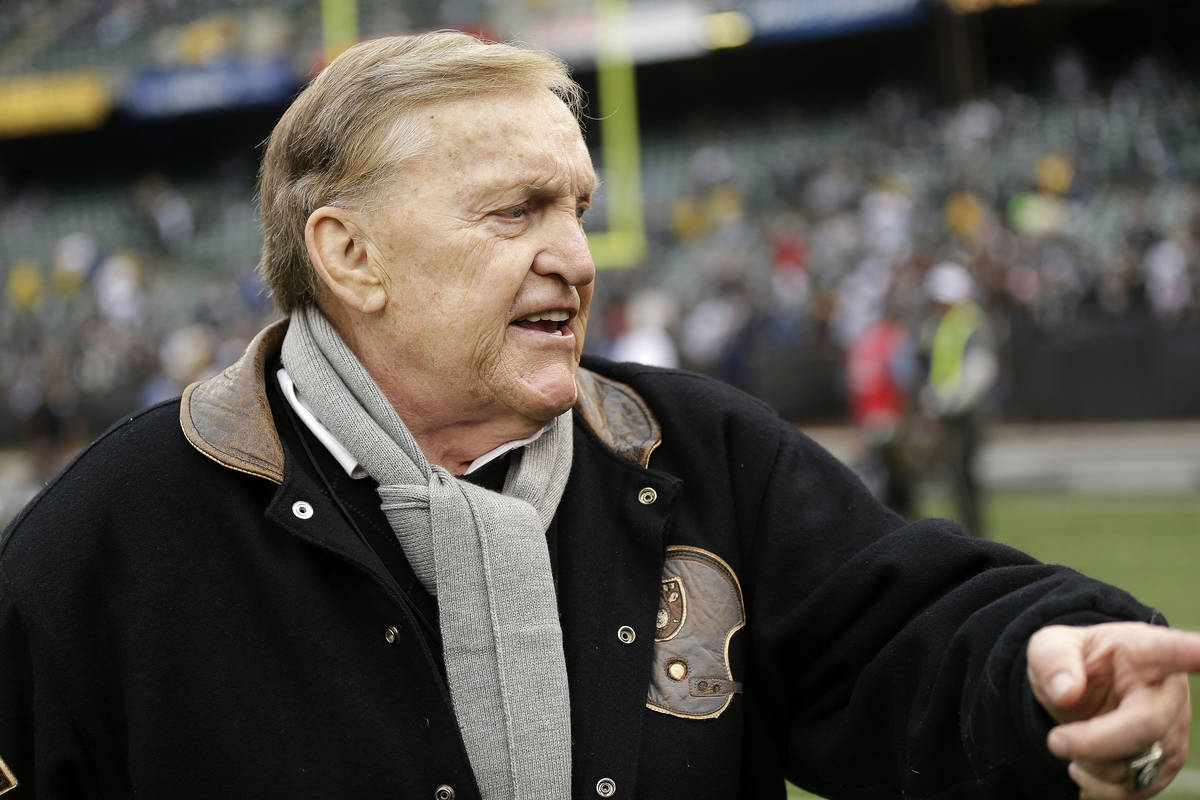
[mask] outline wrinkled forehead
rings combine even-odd
[[[575,195],[589,195],[597,179],[577,121],[565,103],[547,89],[514,92],[495,92],[472,98],[432,104],[421,111],[421,125],[428,137],[426,166],[467,192],[483,188],[517,184],[542,186]]]

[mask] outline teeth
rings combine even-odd
[[[563,322],[569,320],[569,313],[564,310],[554,310],[537,313],[524,317],[522,321],[532,322],[536,322],[545,320],[557,322]]]

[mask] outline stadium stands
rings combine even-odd
[[[642,153],[650,253],[635,270],[604,274],[597,303],[617,309],[648,289],[662,289],[676,307],[662,317],[685,365],[711,371],[764,396],[789,417],[830,419],[841,415],[840,346],[889,302],[913,319],[921,313],[920,276],[935,260],[951,257],[970,265],[984,285],[986,305],[999,321],[1007,356],[1000,411],[1016,419],[1194,416],[1200,403],[1200,381],[1179,376],[1200,345],[1200,82],[1197,75],[1148,54],[1123,65],[1112,80],[1098,81],[1066,50],[1044,66],[1056,79],[1040,90],[995,86],[962,103],[936,102],[906,87],[877,86],[871,94],[826,112],[798,103],[739,117],[645,131]],[[4,308],[0,328],[0,441],[74,429],[82,439],[127,411],[170,394],[221,363],[272,313],[252,275],[259,240],[253,204],[254,157],[265,129],[195,163],[188,157],[48,177],[0,158],[0,270]],[[135,126],[137,77],[164,68],[183,71],[286,61],[296,86],[319,59],[315,2],[278,0],[264,8],[232,0],[206,4],[120,0],[95,4],[63,1],[50,4],[16,2],[0,27],[0,76],[40,75],[85,67],[112,81],[115,113]],[[359,19],[366,33],[479,20],[478,4],[363,2]],[[594,313],[589,349],[606,352],[624,331],[619,313]],[[1139,392],[1112,392],[1111,353],[1129,353]],[[225,98],[279,109],[288,92],[270,82],[271,95]],[[1065,364],[1094,364],[1068,391],[1055,389]]]

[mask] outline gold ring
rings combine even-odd
[[[1129,765],[1128,788],[1132,791],[1138,791],[1146,788],[1153,784],[1158,777],[1165,755],[1161,742],[1155,742],[1149,749],[1130,760]]]

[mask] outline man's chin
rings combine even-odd
[[[570,392],[561,394],[553,399],[545,398],[538,405],[534,412],[543,422],[547,422],[574,407],[577,396],[573,382]]]
[[[568,372],[564,369],[564,375],[559,375],[550,381],[543,381],[530,386],[523,387],[522,397],[515,405],[529,418],[543,424],[549,421],[572,408],[576,402],[577,392],[574,377],[574,369]]]

